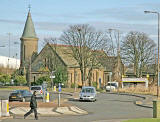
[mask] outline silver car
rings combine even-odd
[[[96,101],[96,91],[95,87],[87,86],[83,87],[82,88],[82,89],[79,95],[80,98],[79,99],[80,101],[84,100],[85,101]]]

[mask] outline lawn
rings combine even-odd
[[[143,119],[135,119],[124,121],[122,122],[160,122],[160,117],[159,119],[155,118],[147,118]]]
[[[9,91],[16,90],[28,90],[30,89],[26,86],[0,86],[0,90],[5,90]]]

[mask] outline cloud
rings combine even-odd
[[[105,31],[111,28],[116,29],[117,29],[122,33],[127,33],[131,31],[134,31],[143,32],[149,35],[150,37],[151,38],[155,40],[155,38],[157,34],[157,27],[156,25],[140,24],[136,24],[120,23],[115,23],[100,21],[93,21],[95,22],[91,21],[93,22],[88,22],[88,23],[96,28],[96,29]],[[153,36],[150,36],[151,35]]]
[[[45,21],[47,22],[44,21],[42,22],[34,22],[34,25],[38,27],[35,29],[39,30],[38,29],[50,31],[61,31],[67,27],[67,26],[71,24],[69,23],[65,23],[51,22]],[[24,27],[25,23],[26,22],[19,20],[14,20],[0,19],[0,22],[5,23],[12,24],[16,24],[23,25]]]
[[[155,10],[156,11],[160,9],[159,6],[160,6],[160,2],[152,2],[148,1],[147,3],[143,3],[139,4],[139,6],[144,7],[147,9]]]
[[[0,19],[0,22],[4,23],[15,24],[24,24],[24,22],[19,20],[10,20],[4,19]]]
[[[37,28],[43,30],[56,31],[61,31],[65,29],[65,28],[71,24],[67,23],[62,23],[48,22],[37,22],[35,23],[37,27]]]
[[[138,22],[142,21],[140,22],[144,21],[143,22],[147,20],[150,21],[154,19],[150,16],[145,15],[144,12],[145,9],[138,7],[121,7],[119,8],[111,8],[101,9],[87,13],[86,14],[86,15],[91,16],[95,16],[100,17],[104,19],[109,19],[107,20],[114,19],[116,21],[128,21],[129,24],[131,22],[129,21],[134,22]]]

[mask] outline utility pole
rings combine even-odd
[[[50,76],[51,80],[51,84],[52,90],[53,92],[53,80],[55,77],[55,73],[54,75],[55,71],[52,71]]]
[[[9,48],[8,57],[8,65],[7,74],[10,73],[8,72],[10,67],[9,66],[9,62],[10,58],[9,60],[10,56],[10,39],[11,33],[7,33],[9,37],[8,42],[8,50]]]
[[[28,78],[28,86],[30,90],[31,86],[31,59],[30,57],[29,61],[28,74],[29,75]]]
[[[120,81],[121,77],[120,79],[121,75],[120,70],[120,45],[119,34],[119,30],[117,31],[118,33],[118,43],[117,56],[117,61],[118,65],[117,63],[118,76],[118,95],[119,93]]]
[[[9,37],[8,43],[9,53],[8,51],[9,54],[9,58],[10,56],[10,39],[11,33],[7,33],[7,34]]]

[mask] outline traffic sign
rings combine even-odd
[[[58,86],[59,91],[60,93],[62,89],[61,88],[61,84],[59,82],[59,88]]]

